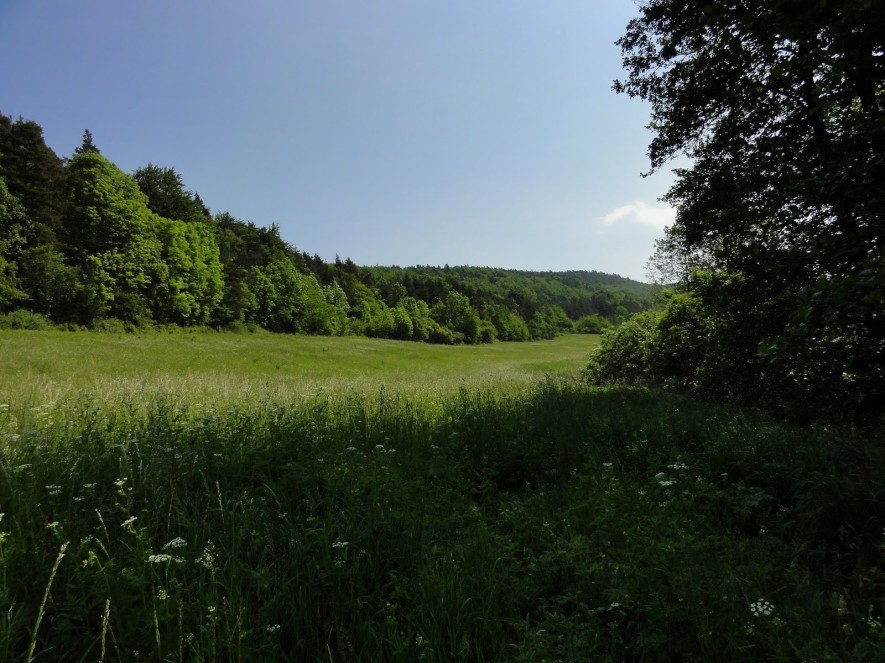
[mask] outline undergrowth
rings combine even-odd
[[[466,391],[437,402],[388,396],[308,399],[298,406],[257,403],[218,411],[169,399],[104,407],[86,400],[20,411],[0,405],[0,661],[157,661],[479,661],[882,660],[885,656],[885,483],[885,451],[880,436],[828,429],[799,429],[737,409],[717,408],[643,390],[595,389],[572,383],[548,382],[531,389]]]

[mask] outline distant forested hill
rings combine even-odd
[[[596,315],[614,322],[650,306],[654,290],[651,286],[616,275],[592,271],[538,272],[482,267],[457,266],[449,267],[416,266],[407,268],[393,267],[379,267],[363,268],[375,286],[387,297],[397,290],[396,285],[401,284],[410,296],[426,299],[435,299],[454,289],[468,296],[474,305],[480,307],[488,303],[501,304],[519,312],[524,319],[530,320],[539,309],[548,306],[560,307],[573,321],[587,315]]]
[[[472,343],[549,338],[566,332],[599,332],[650,306],[653,287],[613,275],[585,271],[540,273],[477,267],[360,267],[349,259],[330,262],[300,250],[281,238],[278,225],[262,228],[223,211],[213,214],[197,193],[187,190],[176,169],[148,164],[127,175],[101,153],[88,129],[71,158],[60,158],[44,142],[42,129],[36,122],[0,115],[0,325],[9,327],[56,323],[74,327],[133,328],[157,325],[263,328],[279,332],[339,335],[350,334],[442,343]]]

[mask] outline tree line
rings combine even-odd
[[[277,332],[338,335],[348,334],[442,343],[476,343],[538,339],[573,332],[599,332],[650,306],[652,288],[620,277],[594,272],[533,273],[499,269],[458,267],[360,267],[349,259],[327,262],[284,241],[276,224],[263,228],[226,212],[212,213],[199,195],[186,189],[181,175],[173,168],[148,164],[127,175],[101,153],[87,129],[81,144],[69,158],[60,158],[44,142],[42,128],[34,121],[0,115],[0,313],[22,321],[22,310],[55,323],[76,327],[108,326],[108,320],[128,328],[162,325],[261,328]]]

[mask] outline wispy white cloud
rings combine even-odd
[[[631,222],[644,224],[662,230],[667,226],[671,225],[675,219],[676,210],[670,206],[658,207],[651,207],[642,201],[637,201],[630,204],[618,207],[602,217],[602,226],[610,226],[616,223]]]

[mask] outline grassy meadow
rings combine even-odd
[[[448,348],[370,340],[217,334],[123,335],[53,332],[6,332],[0,343],[0,661],[760,661],[885,661],[885,445],[876,433],[793,427],[751,412],[643,390],[592,388],[575,379],[596,340],[574,336],[541,343]]]
[[[108,403],[127,395],[141,398],[159,395],[215,404],[240,404],[267,399],[289,401],[324,391],[338,394],[378,392],[382,387],[389,392],[428,395],[495,384],[503,387],[529,384],[544,376],[576,375],[587,362],[587,356],[598,344],[598,335],[568,335],[549,341],[479,345],[446,346],[359,337],[326,337],[272,334],[231,334],[207,332],[120,334],[81,332],[0,330],[0,403],[19,403],[30,407],[88,395]]]

